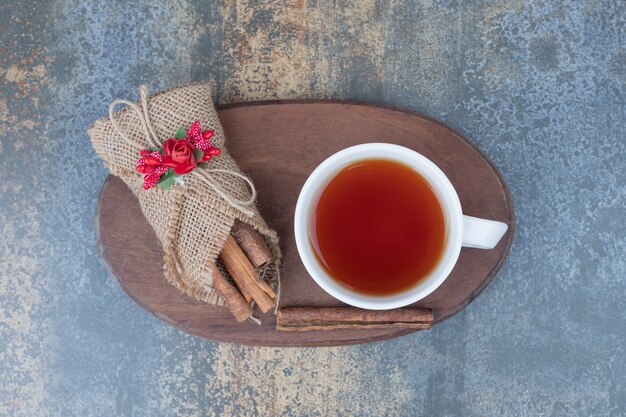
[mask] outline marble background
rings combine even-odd
[[[626,4],[623,0],[507,1],[306,0],[205,2],[194,0],[146,1],[0,1],[0,416],[187,416],[242,415],[277,416],[626,416]],[[361,100],[421,112],[444,122],[471,138],[498,166],[511,188],[517,215],[517,231],[509,259],[488,289],[459,315],[429,331],[379,343],[348,347],[308,349],[257,348],[215,343],[184,334],[155,319],[126,296],[100,262],[94,239],[93,220],[96,198],[107,171],[92,150],[85,130],[116,97],[135,98],[137,85],[147,82],[154,90],[184,82],[214,80],[217,103],[290,98],[331,98]]]

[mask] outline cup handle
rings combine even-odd
[[[508,229],[508,225],[502,222],[490,220],[464,215],[463,216],[463,233],[462,246],[464,247],[484,249],[493,249],[497,244]]]

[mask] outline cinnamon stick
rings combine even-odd
[[[279,309],[277,316],[277,324],[276,329],[280,331],[302,331],[348,329],[374,329],[397,328],[420,329],[430,329],[434,317],[430,309],[408,307],[391,310],[366,310],[353,307],[290,307]]]
[[[231,230],[231,234],[255,269],[261,267],[271,260],[272,256],[263,238],[252,226],[237,219],[236,219]],[[262,279],[258,273],[254,273],[258,286],[273,299],[276,299],[276,294],[272,288]]]
[[[271,260],[272,256],[270,251],[261,235],[250,225],[241,221],[236,219],[231,229],[231,233],[255,269],[267,264]]]
[[[257,280],[257,284],[271,299],[275,300],[276,298],[276,294],[272,288],[262,279],[258,281]]]
[[[266,312],[274,307],[274,302],[271,296],[263,289],[258,284],[261,280],[256,271],[242,250],[232,236],[228,235],[219,257],[235,282],[245,299],[251,298],[256,302],[262,312]]]
[[[228,308],[238,322],[242,322],[248,319],[252,314],[252,309],[237,289],[232,284],[231,285],[217,268],[213,268],[213,283],[214,287],[224,299]]]

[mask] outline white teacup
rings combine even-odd
[[[370,143],[350,147],[336,153],[320,164],[311,174],[303,186],[298,199],[295,212],[294,227],[296,243],[302,262],[313,279],[328,293],[339,300],[350,305],[366,309],[379,310],[397,308],[411,304],[427,296],[442,284],[452,270],[458,259],[462,246],[483,249],[493,249],[509,227],[505,223],[463,215],[459,199],[457,193],[447,177],[435,164],[417,152],[401,146],[383,143]],[[340,170],[357,161],[375,158],[394,160],[413,168],[429,183],[438,199],[442,209],[445,223],[446,234],[443,254],[434,269],[414,286],[402,292],[383,296],[367,295],[353,291],[334,280],[318,262],[309,238],[309,228],[319,196],[329,182]]]

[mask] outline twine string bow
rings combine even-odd
[[[121,99],[117,99],[112,102],[109,107],[109,118],[113,127],[120,136],[129,144],[139,149],[144,149],[149,146],[156,147],[162,147],[162,142],[157,135],[149,117],[148,100],[149,93],[147,85],[141,85],[139,88],[141,108],[136,104],[127,100]],[[206,169],[195,169],[190,174],[211,188],[232,207],[249,216],[254,216],[254,212],[250,208],[254,203],[257,193],[253,183],[248,177],[237,172],[225,169]],[[115,119],[114,114],[115,105],[126,105],[136,113],[143,129],[148,146],[144,143],[140,143],[132,139],[125,134]],[[211,173],[218,173],[237,177],[246,182],[250,190],[250,197],[247,199],[240,199],[230,194],[220,186],[219,181]]]

